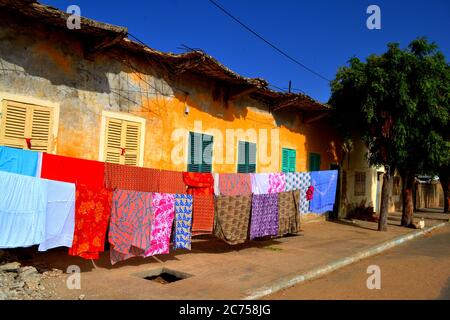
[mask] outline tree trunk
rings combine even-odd
[[[391,195],[392,185],[392,177],[389,173],[385,173],[383,176],[383,183],[381,193],[381,197],[380,210],[378,227],[378,231],[387,231],[387,221],[389,205],[389,196]]]
[[[411,226],[413,222],[413,213],[414,209],[413,198],[414,173],[408,172],[403,172],[402,175],[402,216],[401,225],[407,227]]]
[[[443,166],[439,171],[439,176],[440,182],[442,186],[444,197],[444,213],[450,213],[450,166]]]

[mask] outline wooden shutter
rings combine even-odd
[[[254,143],[239,141],[238,148],[238,162],[237,173],[252,173],[256,172],[256,144]]]
[[[130,165],[138,165],[140,156],[141,127],[141,123],[123,120],[115,118],[107,118],[106,124],[105,147],[105,162]]]
[[[292,150],[289,150],[288,172],[296,172],[296,150],[290,149]]]
[[[17,148],[28,149],[26,138],[31,138],[31,150],[46,152],[51,152],[53,149],[53,138],[52,133],[53,125],[53,108],[46,107],[6,100],[3,103],[3,115],[1,123],[0,138],[0,144]]]
[[[201,156],[200,151],[201,153],[201,148],[199,148],[200,142],[201,144],[202,138],[201,134],[190,132],[189,139],[189,153],[188,168],[188,172],[200,172],[201,164],[200,158]]]

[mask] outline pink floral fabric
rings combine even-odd
[[[270,173],[269,176],[269,183],[268,192],[269,194],[274,193],[284,192],[285,191],[286,181],[286,177],[285,173]]]
[[[174,194],[156,193],[152,193],[152,200],[153,216],[151,232],[151,248],[145,252],[145,257],[161,254],[169,254],[170,239],[175,212],[174,203]]]

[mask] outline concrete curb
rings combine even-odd
[[[446,226],[448,222],[443,222],[436,225],[419,230],[391,239],[350,256],[343,258],[322,266],[320,266],[305,273],[281,279],[266,286],[252,290],[246,292],[247,296],[242,299],[245,300],[255,300],[300,283],[317,278],[354,263],[361,260],[378,254],[387,250],[431,232],[436,229]]]

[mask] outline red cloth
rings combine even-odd
[[[197,195],[193,194],[193,216],[192,231],[192,235],[208,234],[212,234],[213,230],[214,220],[214,195]]]
[[[160,170],[156,169],[116,164],[109,163],[105,163],[105,186],[109,189],[113,189],[128,190],[144,192],[158,192],[159,190],[161,174]]]
[[[186,194],[186,185],[183,180],[183,176],[182,172],[170,171],[165,170],[161,170],[160,186],[159,191],[160,193],[181,194]]]
[[[44,153],[43,156],[42,163],[41,178],[85,185],[93,187],[103,187],[104,183],[104,162],[68,157]]]
[[[69,249],[69,254],[75,256],[79,256],[86,259],[99,259],[99,253],[104,251],[105,238],[111,211],[112,192],[102,187],[90,187],[83,185],[76,185],[76,201],[75,228],[72,248]]]
[[[198,195],[214,195],[214,179],[211,173],[206,173],[183,172],[183,179],[188,188],[187,190],[187,194]]]
[[[250,174],[232,173],[234,174],[219,174],[219,186],[220,194],[226,196],[235,196],[244,195],[246,196],[251,195],[252,191]]]
[[[314,186],[310,186],[307,191],[306,194],[306,200],[309,201],[313,200],[314,188]]]

